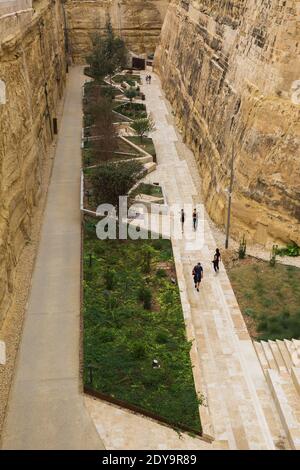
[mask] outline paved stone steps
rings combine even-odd
[[[295,387],[300,397],[300,368],[292,368],[291,372],[291,376]]]
[[[288,372],[279,372],[273,369],[269,369],[266,374],[267,379],[274,397],[276,406],[289,440],[292,449],[300,450],[300,397],[293,380],[291,376]]]
[[[300,449],[300,372],[298,356],[300,349],[300,340],[277,340],[275,341],[268,341],[254,342],[255,350],[275,401],[276,406],[283,426],[286,432],[290,445],[292,449]]]
[[[285,341],[277,340],[276,341],[276,342],[281,354],[287,370],[291,370],[292,366],[293,366],[289,352],[284,342]]]
[[[275,341],[254,341],[254,346],[262,368],[265,371],[269,369],[275,370],[279,372],[286,372],[291,373],[291,368],[300,366],[300,340],[277,340]]]

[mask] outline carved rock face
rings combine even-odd
[[[160,72],[164,88],[174,108],[178,123],[188,144],[195,153],[203,180],[203,190],[208,211],[213,219],[221,225],[225,224],[227,203],[226,190],[229,186],[231,157],[233,144],[235,149],[232,231],[238,239],[245,233],[248,239],[267,245],[292,240],[300,244],[300,106],[298,102],[300,71],[299,31],[296,26],[296,1],[287,4],[277,0],[270,2],[245,0],[238,2],[228,1],[216,2],[212,0],[192,1],[172,0],[162,30],[161,41],[156,56],[156,68]]]
[[[92,2],[73,1],[69,0],[66,5],[67,16],[72,55],[74,60],[80,63],[84,62],[86,56],[89,52],[91,47],[91,34],[95,32],[103,31],[108,16],[110,17],[113,27],[125,41],[130,50],[139,53],[153,53],[157,45],[163,21],[169,1],[169,0],[100,0]]]
[[[26,29],[20,27],[20,21],[14,35],[10,33],[0,44],[0,78],[5,84],[5,95],[0,83],[0,117],[0,326],[14,294],[14,277],[17,263],[24,247],[30,239],[33,218],[40,195],[42,169],[52,141],[51,128],[52,118],[56,116],[57,103],[63,94],[65,78],[65,67],[64,38],[60,6],[48,3],[39,18],[27,20]]]

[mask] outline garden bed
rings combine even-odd
[[[162,188],[158,185],[151,184],[145,183],[141,183],[130,193],[131,197],[134,197],[140,194],[144,194],[145,195],[154,197],[161,198],[163,199],[163,195]]]
[[[114,111],[118,112],[120,114],[124,115],[124,116],[134,120],[135,119],[147,118],[146,106],[144,104],[140,103],[129,103],[129,102],[121,104],[119,102],[115,102],[114,107]]]
[[[154,144],[152,138],[147,137],[143,137],[142,141],[141,138],[138,136],[127,136],[126,138],[133,143],[138,146],[145,151],[154,157],[156,156],[156,153]]]
[[[85,216],[84,223],[83,256],[83,284],[84,288],[83,303],[84,345],[84,383],[90,388],[154,413],[170,421],[175,427],[181,423],[199,432],[200,428],[199,411],[189,354],[191,344],[186,340],[185,328],[178,287],[175,281],[175,270],[171,244],[169,240],[99,240],[96,236],[94,219]],[[159,360],[160,368],[152,368],[153,359]]]
[[[248,257],[244,260],[238,260],[228,265],[227,270],[229,277],[250,334],[252,338],[263,340],[300,338],[300,269],[290,266],[279,264],[272,268],[268,262],[257,260],[256,258]]]
[[[97,154],[93,151],[92,144],[97,145],[101,148],[101,140],[97,141],[91,141],[87,142],[83,151],[83,166],[87,167],[100,164],[106,161],[119,161],[125,159],[140,158],[144,156],[143,154],[128,144],[121,138],[117,138],[117,145],[115,151],[111,153],[111,158],[107,159],[104,158],[107,154],[103,153],[103,159],[101,152]]]
[[[133,74],[121,74],[113,76],[113,80],[114,82],[119,84],[123,82],[125,82],[129,84],[131,86],[135,86],[135,82],[137,82],[139,84],[141,83],[141,79],[139,75]]]

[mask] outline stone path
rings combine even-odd
[[[107,450],[180,450],[211,450],[220,449],[227,450],[227,443],[217,441],[212,444],[206,442],[197,437],[193,437],[183,433],[179,433],[167,426],[162,425],[150,419],[121,408],[87,396],[85,400],[87,407],[96,426],[97,430],[103,441]]]
[[[66,92],[66,98],[57,147],[53,172],[48,195],[41,238],[35,268],[14,381],[10,397],[3,438],[3,449],[99,449],[104,448],[84,404],[84,398],[80,392],[81,382],[79,375],[80,315],[80,264],[81,220],[79,206],[80,197],[81,137],[82,116],[81,109],[82,85],[84,81],[81,67],[75,67],[70,69]]]
[[[222,265],[218,277],[213,271],[211,262],[216,245],[206,215],[203,222],[204,245],[198,242],[192,244],[184,240],[172,240],[179,284],[188,334],[190,338],[194,338],[192,357],[196,387],[206,398],[207,407],[201,407],[201,419],[205,434],[211,435],[221,441],[227,440],[230,449],[274,449],[276,444],[285,442],[286,438],[271,395],[225,270]],[[184,156],[188,151],[176,130],[170,108],[162,93],[158,77],[152,73],[152,84],[142,86],[146,96],[147,108],[155,120],[156,130],[153,134],[158,160],[157,171],[148,176],[149,180],[162,182],[166,193],[168,204],[189,204],[193,206],[200,202],[200,196]],[[199,294],[195,291],[191,274],[193,266],[200,260],[204,267],[204,278]],[[192,223],[191,218],[186,221],[185,234],[190,236],[192,232]]]

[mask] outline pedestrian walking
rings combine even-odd
[[[203,269],[201,263],[199,262],[193,269],[192,273],[194,281],[195,287],[199,293],[199,289],[201,281],[203,278]]]
[[[152,79],[151,75],[148,76],[149,84],[151,84],[151,79]]]
[[[217,247],[215,254],[214,253],[213,265],[215,272],[218,273],[219,271],[219,265],[221,258],[221,254],[219,249]]]
[[[184,209],[182,209],[181,212],[180,217],[182,232],[182,234],[184,230],[185,214]]]
[[[194,231],[196,231],[198,223],[198,214],[195,208],[193,211],[192,217],[193,221],[193,227]]]

